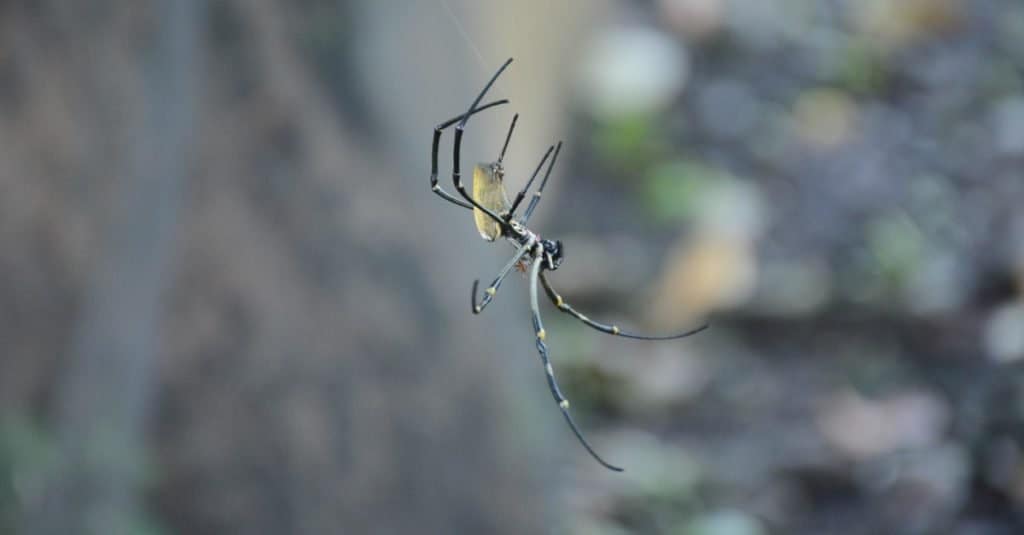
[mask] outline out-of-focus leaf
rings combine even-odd
[[[605,121],[596,126],[593,136],[593,143],[602,160],[613,166],[633,172],[646,167],[648,161],[664,147],[666,143],[657,136],[654,118],[644,113],[615,118],[614,120]]]
[[[891,287],[902,288],[909,279],[910,275],[920,267],[924,248],[924,238],[914,222],[902,212],[895,212],[870,221],[866,232],[869,249],[878,269],[885,280]]]
[[[835,76],[841,87],[859,94],[872,94],[883,88],[889,76],[885,59],[878,49],[866,38],[851,39],[841,51],[835,65],[836,72]]]
[[[699,201],[710,193],[717,183],[732,179],[728,175],[697,162],[677,160],[659,166],[653,169],[647,178],[645,185],[644,198],[650,214],[658,221],[669,222],[681,221],[693,216],[699,205]]]

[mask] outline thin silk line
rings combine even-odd
[[[446,0],[439,0],[463,38],[467,42],[478,58],[482,66],[486,68],[487,64],[481,52],[458,19]]]

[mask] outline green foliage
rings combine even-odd
[[[920,267],[924,250],[924,238],[915,223],[903,212],[894,212],[877,218],[869,222],[866,232],[868,247],[886,286],[891,289],[901,289],[905,287],[910,276]]]
[[[556,344],[559,363],[556,365],[564,390],[572,393],[571,402],[574,409],[585,417],[589,414],[616,414],[622,405],[622,398],[626,390],[622,378],[603,368],[593,360],[593,356],[598,349],[589,329],[581,329],[579,322],[560,314],[548,320],[549,324],[554,325],[552,331],[558,333],[558,341],[550,344]]]
[[[840,86],[852,92],[864,95],[876,94],[883,89],[889,78],[889,74],[886,60],[882,52],[865,39],[850,39],[845,47],[841,50],[834,64],[835,71],[834,76]]]
[[[684,526],[705,507],[702,494],[706,486],[705,476],[701,464],[690,456],[686,450],[644,435],[630,437],[625,448],[630,452],[630,463],[620,479],[616,516],[623,525],[641,533],[660,532],[678,533],[677,526]]]
[[[20,507],[28,501],[39,499],[44,491],[47,483],[59,469],[59,458],[55,442],[52,436],[28,419],[18,415],[6,415],[0,421],[0,531],[7,533],[13,532],[20,516]]]
[[[154,480],[155,469],[146,461],[145,452],[131,451],[114,434],[97,432],[91,439],[84,439],[81,444],[84,461],[75,462],[62,450],[55,434],[20,414],[9,414],[0,418],[0,533],[12,533],[23,520],[22,516],[56,487],[69,480],[74,480],[90,470],[101,466],[107,476],[109,470],[122,471],[144,488]],[[97,519],[104,528],[82,526],[83,533],[100,533],[111,532],[138,535],[162,535],[166,532],[155,519],[141,507],[134,507],[118,512],[116,516]]]
[[[708,195],[715,188],[729,177],[722,172],[695,161],[679,160],[662,164],[654,168],[648,175],[644,184],[644,200],[650,214],[659,222],[670,223],[691,219],[700,208],[700,200]]]
[[[593,145],[601,158],[608,166],[632,173],[639,169],[644,169],[653,158],[667,147],[667,143],[662,138],[657,128],[658,123],[655,118],[648,115],[633,115],[606,121],[596,126],[593,136]]]

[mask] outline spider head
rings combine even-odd
[[[489,165],[490,171],[493,175],[497,182],[503,182],[504,172],[503,164],[500,160],[486,165]]]
[[[545,239],[540,242],[543,248],[546,268],[551,271],[558,269],[562,262],[564,257],[564,246],[560,240],[554,240],[554,241]]]

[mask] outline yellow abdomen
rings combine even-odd
[[[474,167],[473,176],[473,196],[476,202],[501,216],[508,211],[511,205],[503,184],[503,178],[500,172],[496,172],[492,164],[479,164]],[[501,227],[497,222],[484,212],[475,207],[473,208],[475,224],[482,238],[488,241],[492,241],[501,236]]]

